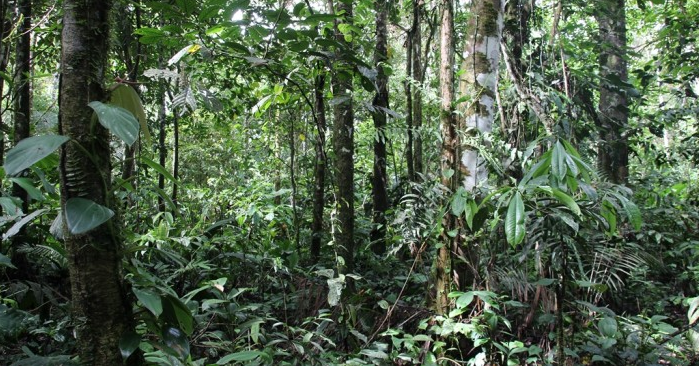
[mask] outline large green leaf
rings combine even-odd
[[[118,84],[111,90],[110,100],[110,104],[126,109],[136,117],[140,125],[140,129],[143,133],[147,142],[151,141],[149,130],[147,124],[147,117],[141,100],[135,89],[129,85],[125,84]]]
[[[98,101],[93,101],[88,104],[96,113],[100,123],[106,128],[108,129],[128,145],[131,146],[137,140],[139,132],[139,123],[134,115],[126,109],[116,106],[102,103]]]
[[[576,201],[570,196],[564,192],[556,188],[552,188],[552,194],[559,202],[563,204],[567,207],[575,214],[579,216],[581,215],[581,211]]]
[[[617,199],[621,204],[621,205],[624,210],[629,221],[632,225],[635,230],[640,230],[642,225],[642,215],[640,210],[636,204],[621,194],[616,192],[611,192]]]
[[[172,351],[181,359],[187,359],[190,353],[190,345],[188,341],[187,336],[179,329],[175,327],[169,326],[165,326],[162,331],[162,339],[165,345]]]
[[[123,358],[125,360],[138,349],[141,339],[140,335],[132,331],[128,331],[123,334],[120,340],[119,345],[120,351]]]
[[[157,294],[144,290],[133,288],[132,290],[138,299],[157,319],[163,311],[163,307],[161,297]]]
[[[8,257],[0,253],[0,267],[5,266],[5,267],[16,268],[11,262],[11,259]]]
[[[551,162],[551,169],[554,176],[560,180],[563,180],[567,173],[567,159],[568,155],[565,150],[562,144],[558,140],[553,148]]]
[[[605,317],[598,322],[598,327],[600,332],[603,336],[611,338],[615,337],[618,327],[617,323],[615,319],[611,317]]]
[[[114,212],[108,208],[98,204],[90,200],[82,198],[72,198],[67,200],[65,207],[66,223],[71,233],[75,235],[87,232],[99,226],[114,216]]]
[[[45,198],[39,189],[35,187],[32,180],[28,178],[13,177],[9,180],[15,183],[26,191],[31,199],[38,201],[42,201],[46,199]]]
[[[505,225],[506,238],[508,243],[514,246],[522,242],[525,236],[526,229],[525,224],[525,220],[526,214],[524,205],[521,194],[520,192],[516,192],[511,199],[508,206],[508,211],[506,216]]]
[[[7,175],[14,175],[19,173],[52,153],[56,150],[63,144],[69,140],[68,137],[57,135],[40,136],[30,137],[22,140],[14,147],[7,154],[4,165],[5,171]]]
[[[172,324],[178,324],[180,329],[188,335],[191,335],[193,331],[193,317],[188,307],[179,299],[171,295],[162,296],[163,304],[163,315],[166,321]]]

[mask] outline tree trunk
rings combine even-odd
[[[600,54],[600,99],[599,103],[600,137],[600,144],[598,150],[598,165],[612,182],[619,184],[625,184],[628,179],[628,141],[625,132],[628,122],[628,103],[624,84],[628,82],[628,76],[626,59],[626,33],[625,0],[605,0],[600,2],[597,14],[599,27],[601,49]]]
[[[412,119],[413,141],[413,157],[414,181],[421,181],[421,175],[425,173],[423,167],[422,138],[421,134],[422,120],[422,98],[421,91],[424,78],[422,68],[422,63],[421,54],[422,50],[421,9],[423,5],[423,0],[413,1],[413,17],[412,56],[413,80],[417,83],[412,98]]]
[[[408,179],[412,182],[415,181],[415,171],[414,164],[415,160],[413,147],[414,143],[413,105],[413,95],[412,88],[413,68],[412,64],[413,58],[413,33],[412,29],[407,32],[406,49],[406,79],[404,83],[404,87],[406,96],[406,125],[407,131],[406,154],[406,159]]]
[[[453,5],[452,0],[442,0],[442,14],[440,36],[440,69],[439,73],[441,101],[440,114],[440,128],[442,137],[441,158],[441,181],[449,194],[455,190],[458,179],[458,170],[454,169],[457,162],[457,156],[458,136],[455,116],[453,108],[454,94],[454,73],[453,69],[454,57],[454,38]],[[454,238],[451,234],[456,228],[456,218],[451,214],[451,210],[447,210],[443,220],[442,238],[444,245],[439,248],[436,260],[436,277],[435,282],[436,290],[434,307],[437,314],[447,314],[449,307],[448,295],[451,289],[451,253],[452,245],[458,245],[458,235]]]
[[[10,55],[10,46],[8,41],[9,35],[12,29],[12,24],[9,18],[11,14],[8,0],[0,0],[0,72],[6,73]],[[0,112],[0,164],[4,163],[5,141],[4,123],[2,120],[2,115]],[[4,98],[2,94],[4,89],[4,79],[0,77],[0,99],[10,99],[8,98]],[[0,103],[0,110],[2,110],[2,106]]]
[[[159,163],[163,168],[166,167],[167,149],[166,141],[167,129],[166,95],[166,89],[161,83],[159,96],[160,98],[158,116],[157,115],[159,130],[158,141]],[[166,210],[163,194],[164,196],[165,182],[165,175],[158,173],[158,187],[161,193],[158,196],[158,212],[165,212]],[[164,84],[164,81],[160,82]]]
[[[352,66],[343,55],[344,52],[351,52],[351,44],[340,30],[340,25],[353,23],[353,5],[351,1],[340,1],[336,4],[335,13],[341,15],[341,19],[337,20],[335,26],[335,40],[346,47],[337,50],[337,61],[334,65],[334,71],[332,83],[334,100],[333,147],[335,154],[335,160],[334,165],[337,190],[336,194],[337,220],[334,241],[340,259],[338,263],[338,270],[341,274],[352,272],[354,265],[354,135],[353,90],[353,71]]]
[[[467,30],[463,53],[463,72],[460,82],[460,93],[468,99],[460,107],[463,117],[460,126],[462,131],[466,131],[479,141],[486,141],[482,138],[491,133],[496,111],[496,101],[498,70],[500,51],[500,42],[503,25],[503,3],[499,0],[473,0],[471,4],[471,15],[467,23]],[[462,144],[461,160],[463,175],[463,185],[467,191],[473,192],[476,187],[486,181],[488,177],[488,169],[485,160],[474,145]]]
[[[376,47],[374,57],[374,61],[377,72],[376,82],[377,86],[377,93],[373,102],[374,110],[372,114],[375,132],[378,136],[373,142],[374,154],[373,174],[372,178],[373,224],[370,236],[373,251],[378,254],[383,254],[386,249],[386,212],[389,207],[387,188],[386,157],[386,138],[387,110],[389,106],[388,77],[384,71],[384,64],[388,61],[387,46],[387,20],[388,10],[386,0],[377,0],[375,4],[376,14]]]
[[[139,70],[141,57],[141,43],[133,37],[133,32],[132,19],[128,17],[119,18],[118,25],[120,28],[120,42],[122,57],[128,72],[127,77],[128,81],[135,83],[139,74]],[[135,155],[138,144],[124,146],[125,151],[122,166],[122,172],[121,176],[122,180],[127,181],[131,180],[135,172]],[[136,5],[134,13],[136,29],[141,28],[141,15],[140,0],[135,0]],[[126,12],[128,9],[127,3],[123,3],[118,11]],[[132,182],[132,186],[136,186],[135,182]]]
[[[18,14],[22,19],[17,28],[18,36],[15,51],[14,94],[13,102],[14,112],[14,145],[24,139],[30,137],[31,106],[32,108],[30,75],[31,71],[31,32],[32,0],[21,0],[17,2]],[[30,279],[33,275],[33,271],[25,253],[15,252],[13,258],[13,262],[17,270],[11,272],[19,279]],[[25,190],[15,183],[12,188],[12,196],[20,198],[23,212],[28,214],[29,206],[29,196]],[[12,239],[12,247],[16,250],[23,244],[27,242],[25,226]],[[20,175],[25,176],[26,171]]]
[[[108,12],[111,7],[111,1],[88,0],[63,0],[63,18],[61,80],[59,103],[59,125],[60,133],[72,139],[61,148],[60,170],[61,206],[65,213],[67,199],[79,197],[89,199],[101,205],[111,206],[111,175],[109,137],[108,131],[93,119],[94,114],[88,103],[92,101],[104,101],[106,97],[102,82],[105,76],[110,38]],[[126,297],[121,268],[121,241],[112,225],[113,220],[95,229],[81,235],[73,235],[66,229],[64,234],[70,274],[73,312],[78,351],[81,361],[88,365],[119,365],[123,363],[119,347],[119,341],[125,331],[132,330],[131,304]]]
[[[325,86],[325,75],[321,73],[316,77],[315,86],[315,109],[317,128],[317,136],[315,144],[315,177],[313,199],[313,208],[312,235],[310,252],[312,265],[318,263],[321,252],[321,245],[323,229],[323,216],[325,201],[325,180],[327,159],[324,148],[325,142],[326,121],[324,92]]]

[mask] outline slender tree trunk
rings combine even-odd
[[[8,0],[0,0],[0,72],[6,73],[10,55],[10,46],[8,40],[8,36],[12,28],[12,24],[9,18],[10,14]],[[5,141],[4,123],[2,119],[2,103],[0,103],[0,164],[4,163]],[[2,94],[4,89],[4,79],[0,77],[0,98],[4,99]]]
[[[136,83],[140,71],[141,49],[141,43],[133,37],[133,28],[130,17],[122,19],[119,23],[121,29],[120,33],[122,54],[128,73],[128,81]],[[135,154],[138,144],[134,144],[130,146],[125,146],[125,152],[122,167],[122,174],[121,178],[125,181],[129,180],[134,176],[135,168]],[[140,0],[135,0],[136,5],[134,14],[135,16],[136,29],[141,28],[141,17]],[[125,3],[120,10],[125,12],[128,8]],[[135,183],[131,184],[135,187]]]
[[[315,177],[313,199],[313,212],[311,248],[311,264],[317,264],[321,254],[321,245],[323,229],[323,215],[325,203],[325,183],[326,167],[327,161],[325,151],[325,133],[327,126],[325,112],[325,100],[324,96],[325,84],[325,75],[321,73],[316,77],[315,86],[315,108],[317,128],[317,136],[315,144]]]
[[[503,37],[504,37],[512,56],[511,67],[511,76],[515,83],[521,83],[528,69],[528,62],[523,57],[524,47],[529,43],[530,33],[530,29],[529,22],[531,18],[533,4],[531,0],[514,0],[507,2],[505,12],[505,25],[503,29]],[[527,124],[528,120],[528,111],[518,108],[514,108],[511,115],[504,116],[504,124],[501,129],[508,143],[515,147],[520,147],[527,142],[523,135],[524,128]],[[513,176],[519,179],[522,175],[520,169],[512,167],[510,167],[517,170],[511,172]]]
[[[160,95],[158,117],[158,122],[159,130],[158,141],[159,163],[162,167],[166,167],[167,149],[166,143],[167,129],[166,96],[166,88],[161,85],[160,88]],[[164,194],[165,184],[165,178],[163,174],[158,173],[158,187],[161,193],[158,197],[158,208],[159,212],[165,212],[166,210],[164,199],[161,194]]]
[[[599,27],[601,51],[600,56],[600,99],[599,103],[600,137],[600,144],[598,148],[598,162],[599,166],[612,182],[620,184],[628,183],[628,141],[625,132],[628,122],[628,105],[626,91],[622,84],[627,82],[628,76],[626,57],[626,33],[625,0],[605,0],[599,2],[597,13]]]
[[[412,64],[413,58],[413,30],[411,29],[407,32],[406,49],[406,79],[404,83],[404,87],[406,96],[406,125],[407,131],[406,154],[406,159],[408,179],[412,182],[415,181],[415,170],[414,165],[415,159],[413,146],[414,142],[413,106],[413,95],[412,88],[413,68]]]
[[[334,71],[332,83],[334,100],[333,147],[335,154],[335,160],[334,165],[337,190],[336,194],[337,220],[334,242],[339,256],[338,269],[339,273],[350,273],[354,267],[354,160],[354,133],[353,88],[353,69],[342,52],[351,52],[351,44],[340,30],[342,24],[352,25],[353,21],[353,5],[351,0],[347,1],[338,1],[335,10],[335,14],[341,14],[341,18],[335,23],[335,37],[336,41],[347,46],[337,50],[337,61],[334,65]]]
[[[384,64],[388,61],[387,48],[387,20],[388,10],[386,0],[377,0],[375,4],[376,14],[376,47],[374,57],[374,61],[377,72],[376,82],[377,86],[377,93],[373,102],[374,110],[372,114],[375,130],[379,137],[374,140],[374,158],[372,182],[373,216],[373,226],[370,234],[370,238],[374,252],[382,255],[386,249],[386,212],[389,207],[387,188],[386,155],[386,138],[385,129],[387,122],[387,111],[389,104],[388,77],[384,71]]]
[[[109,137],[108,131],[93,120],[93,111],[87,104],[92,101],[103,101],[107,98],[102,83],[105,76],[110,38],[108,13],[111,8],[111,1],[88,0],[63,0],[63,18],[61,80],[59,103],[59,125],[60,133],[72,139],[61,148],[60,170],[61,202],[62,210],[66,213],[66,202],[71,198],[81,197],[109,207],[111,202],[111,175]],[[80,235],[73,235],[66,229],[64,233],[71,283],[72,301],[78,352],[82,363],[89,365],[121,365],[123,362],[119,347],[119,340],[125,332],[133,329],[132,305],[126,296],[121,268],[121,254],[122,242],[112,224],[113,220],[96,229]]]
[[[173,135],[174,139],[173,154],[173,176],[174,180],[172,183],[172,191],[171,198],[174,205],[173,209],[174,209],[173,215],[175,215],[179,212],[178,207],[178,187],[177,183],[179,180],[179,151],[180,145],[179,140],[179,129],[180,117],[175,112],[173,115]]]
[[[32,108],[30,75],[31,71],[31,28],[32,6],[31,0],[21,0],[17,2],[18,16],[22,18],[17,28],[18,36],[15,49],[14,96],[13,100],[14,114],[14,145],[24,139],[30,137],[31,106]],[[14,273],[20,279],[28,279],[34,275],[27,257],[25,253],[15,252],[13,262],[17,269]],[[29,206],[29,196],[25,190],[15,183],[12,188],[12,196],[20,198],[23,212],[28,214]],[[12,248],[17,249],[27,241],[26,231],[24,227],[12,239]],[[25,176],[26,171],[20,175]]]
[[[454,72],[453,68],[454,52],[454,35],[453,4],[452,0],[441,0],[442,10],[440,37],[440,68],[439,72],[441,103],[440,110],[440,128],[442,137],[441,158],[441,181],[449,193],[455,191],[459,173],[455,168],[457,161],[457,154],[458,140],[456,121],[453,107],[454,97]],[[456,218],[451,214],[451,210],[447,210],[443,220],[443,226],[442,239],[445,244],[438,249],[435,267],[436,267],[435,280],[436,292],[434,308],[437,313],[444,314],[448,312],[449,306],[448,295],[451,289],[451,252],[453,243],[459,236],[453,237],[452,233],[456,228]]]
[[[413,17],[412,58],[413,78],[418,85],[414,90],[412,101],[412,108],[413,148],[413,159],[414,175],[415,181],[421,181],[421,174],[424,174],[421,130],[423,121],[422,108],[422,84],[424,77],[422,67],[422,59],[421,55],[422,49],[421,10],[423,4],[423,0],[413,1]]]

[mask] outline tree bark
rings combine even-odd
[[[407,131],[406,154],[406,159],[408,179],[413,183],[415,180],[415,170],[414,165],[415,159],[413,145],[414,147],[414,135],[413,112],[413,95],[412,88],[413,68],[412,64],[413,58],[413,32],[411,28],[406,35],[406,79],[404,82],[404,86],[406,98],[406,125]]]
[[[15,50],[14,94],[13,103],[14,131],[13,136],[15,145],[24,139],[30,137],[31,106],[32,108],[30,75],[31,71],[31,28],[32,6],[31,0],[21,0],[17,2],[18,16],[22,18],[17,28],[18,35]],[[14,278],[21,279],[29,279],[33,277],[33,271],[26,254],[17,251],[13,254],[13,262],[17,269],[12,272]],[[20,198],[23,212],[28,214],[29,206],[29,197],[27,192],[15,182],[12,187],[12,196]],[[12,239],[12,247],[16,250],[23,244],[27,242],[26,228],[22,227],[19,232]],[[26,171],[20,174],[26,176]]]
[[[387,188],[386,155],[386,138],[385,129],[387,122],[387,111],[389,104],[388,77],[384,71],[384,64],[388,61],[387,46],[387,22],[388,10],[386,0],[377,0],[375,4],[376,14],[376,45],[374,59],[377,75],[376,79],[377,91],[373,101],[374,110],[372,114],[376,136],[373,143],[374,155],[373,174],[372,179],[373,223],[370,237],[373,251],[378,254],[383,254],[386,249],[386,212],[389,207]]]
[[[344,52],[351,52],[351,43],[340,29],[343,24],[351,25],[353,21],[353,5],[351,1],[340,1],[336,4],[335,13],[342,16],[335,23],[335,40],[344,46],[336,50],[337,61],[334,65],[334,71],[332,83],[334,100],[333,147],[335,154],[335,160],[334,164],[337,189],[336,193],[337,223],[334,240],[338,255],[341,259],[338,263],[338,272],[342,274],[352,272],[354,265],[354,162],[354,133],[353,88],[353,70],[351,65],[344,56]]]
[[[463,53],[462,76],[460,82],[460,94],[467,97],[467,101],[460,106],[463,118],[460,122],[460,127],[463,131],[479,140],[491,133],[495,115],[499,56],[500,56],[500,43],[503,25],[503,3],[499,0],[473,0],[471,4],[471,15],[467,23],[467,32]],[[461,169],[463,173],[463,186],[468,192],[473,192],[477,186],[488,180],[488,169],[485,160],[474,145],[462,144],[461,161]]]
[[[442,11],[440,35],[440,69],[439,73],[441,102],[440,111],[440,129],[442,137],[441,158],[441,183],[447,190],[447,194],[455,191],[458,180],[458,170],[456,170],[458,138],[456,121],[453,107],[454,97],[454,38],[453,5],[452,0],[442,0]],[[458,237],[454,238],[450,235],[456,228],[456,218],[451,214],[451,210],[447,210],[443,220],[442,240],[444,244],[438,250],[435,267],[436,267],[435,282],[436,291],[434,307],[437,314],[446,314],[449,309],[449,302],[448,295],[451,289],[451,253],[452,245],[458,245],[458,242],[453,243]]]
[[[600,0],[597,14],[599,27],[601,49],[600,54],[600,78],[599,125],[600,143],[598,149],[598,165],[612,182],[619,184],[627,184],[628,176],[628,142],[625,132],[628,122],[628,105],[625,85],[628,81],[628,75],[626,59],[626,33],[625,0]]]
[[[12,29],[12,24],[9,18],[11,13],[10,10],[10,6],[8,0],[0,0],[0,72],[6,73],[10,55],[10,46],[8,40],[8,36]],[[0,164],[4,163],[5,145],[5,127],[2,118],[2,103],[0,103]],[[4,79],[0,77],[0,98],[4,99],[2,94],[4,89]]]
[[[327,161],[325,151],[325,132],[327,127],[325,112],[325,100],[324,96],[325,84],[325,75],[322,71],[316,78],[315,83],[315,109],[317,125],[317,137],[315,143],[315,167],[314,165],[315,177],[313,195],[313,219],[311,228],[312,234],[310,253],[312,264],[317,264],[320,258],[321,252],[321,245],[323,229],[323,216],[325,201],[325,183],[326,167]]]
[[[421,175],[424,174],[421,130],[423,117],[422,112],[422,95],[421,91],[424,78],[422,67],[422,56],[421,58],[422,46],[421,15],[421,9],[424,4],[422,0],[417,0],[413,2],[413,13],[412,60],[413,73],[412,78],[417,83],[412,96],[412,119],[413,141],[413,158],[414,180],[417,182],[421,180]]]
[[[95,121],[92,109],[87,106],[90,101],[106,101],[106,94],[102,84],[108,57],[109,29],[108,11],[111,7],[111,1],[87,0],[65,0],[63,4],[63,18],[61,80],[59,103],[59,125],[60,133],[72,139],[60,149],[61,207],[65,213],[67,199],[79,197],[89,199],[101,205],[111,206],[111,175],[109,137],[108,131]],[[111,221],[95,229],[80,235],[72,235],[67,228],[64,233],[71,283],[72,304],[78,352],[81,362],[88,365],[119,365],[123,363],[119,347],[119,341],[125,331],[132,330],[131,304],[126,296],[121,268],[121,251],[122,243]]]

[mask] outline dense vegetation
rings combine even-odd
[[[571,365],[575,364],[692,365],[699,362],[699,174],[695,168],[699,160],[699,2],[692,0],[539,0],[329,1],[205,0],[0,0],[0,157],[2,161],[0,209],[0,364],[15,365],[336,365]]]

